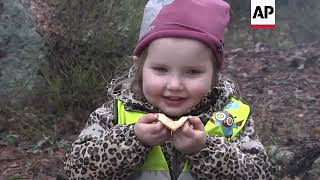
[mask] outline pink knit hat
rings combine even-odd
[[[144,48],[154,40],[159,38],[168,37],[189,38],[201,41],[207,45],[212,50],[214,55],[216,56],[218,68],[220,70],[224,62],[223,51],[224,31],[230,19],[229,12],[230,7],[229,4],[222,0],[149,0],[144,10],[144,14],[141,26],[139,40],[134,52],[134,56],[140,56]]]

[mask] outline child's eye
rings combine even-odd
[[[153,67],[152,69],[156,71],[157,72],[158,72],[162,73],[167,72],[167,68],[161,67]]]
[[[192,75],[197,75],[201,73],[201,71],[196,69],[191,69],[187,71],[187,74]]]

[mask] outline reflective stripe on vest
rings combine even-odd
[[[223,110],[218,112],[214,113],[210,120],[205,126],[205,130],[209,135],[214,136],[220,136],[225,137],[229,140],[235,137],[240,131],[244,125],[250,113],[250,108],[249,106],[234,98],[230,98],[230,101],[226,105]],[[165,158],[160,146],[154,146],[148,154],[144,163],[142,170],[157,171],[169,171],[168,165]],[[135,123],[145,112],[130,111],[126,111],[124,105],[122,101],[118,100],[117,103],[117,115],[118,124],[124,124],[126,125]],[[188,170],[187,162],[183,170],[186,171]]]

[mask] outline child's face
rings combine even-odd
[[[162,110],[166,114],[174,117],[178,117],[200,102],[200,101],[212,87],[213,75],[213,56],[209,48],[208,48],[202,43],[196,40],[177,38],[162,38],[152,42],[149,47],[148,53],[142,71],[142,87],[143,93],[148,102]]]

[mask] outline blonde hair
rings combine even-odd
[[[143,67],[145,63],[147,57],[148,51],[148,47],[145,49],[144,49],[142,53],[138,60],[138,64],[133,65],[136,67],[134,75],[132,82],[131,80],[130,88],[132,91],[132,92],[141,97],[144,97],[142,87],[142,73]]]

